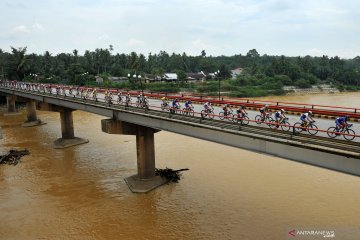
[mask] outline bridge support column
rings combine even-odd
[[[154,134],[160,130],[129,123],[111,119],[103,119],[102,122],[102,131],[111,134],[115,134],[136,135],[137,159],[137,174],[126,178],[125,177],[125,181],[129,187],[132,192],[139,193],[145,193],[150,191],[168,182],[167,180],[155,175],[155,151]]]
[[[16,115],[21,114],[17,112],[16,106],[15,104],[16,100],[16,96],[14,95],[7,95],[6,100],[7,98],[7,112],[3,114],[5,115],[4,116]]]
[[[37,118],[36,109],[36,104],[34,100],[28,100],[26,104],[27,112],[27,120],[21,125],[24,127],[28,127],[40,125],[45,124],[41,120]]]
[[[72,113],[73,109],[65,108],[59,108],[61,124],[62,138],[57,139],[54,143],[54,147],[57,148],[64,148],[73,146],[89,142],[87,139],[83,139],[81,138],[75,137],[74,132],[73,120],[73,116]]]

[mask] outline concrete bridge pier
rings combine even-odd
[[[62,137],[58,139],[54,142],[54,147],[57,148],[64,148],[73,146],[89,142],[87,139],[83,139],[81,138],[75,137],[74,133],[73,118],[72,112],[74,111],[73,109],[65,108],[57,108],[60,113]]]
[[[27,119],[22,125],[23,127],[27,127],[36,126],[44,124],[41,120],[37,118],[36,109],[36,102],[33,100],[28,100],[26,103],[27,115]]]
[[[160,131],[155,129],[130,123],[112,119],[103,119],[102,122],[102,131],[111,134],[136,135],[137,159],[137,174],[129,177],[125,178],[125,181],[129,187],[132,192],[139,193],[145,193],[150,191],[168,182],[167,180],[155,175],[155,152],[154,133]]]
[[[8,116],[21,114],[18,112],[17,111],[15,103],[16,101],[16,96],[14,95],[8,95],[6,96],[7,102],[7,112],[3,114],[5,115],[3,116]]]

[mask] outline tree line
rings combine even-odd
[[[160,76],[167,72],[174,72],[178,74],[180,83],[184,81],[187,73],[203,71],[209,73],[220,71],[217,77],[224,80],[225,85],[231,89],[233,85],[239,88],[251,87],[259,89],[279,89],[287,85],[293,85],[304,88],[314,84],[323,83],[329,83],[337,86],[341,89],[360,89],[360,56],[350,59],[342,59],[336,56],[332,57],[325,56],[319,57],[306,56],[302,57],[296,57],[261,55],[254,49],[248,51],[246,55],[238,54],[231,56],[207,56],[205,49],[197,56],[190,56],[185,53],[180,54],[163,51],[156,53],[150,53],[146,56],[135,52],[129,54],[115,53],[112,44],[107,49],[99,48],[94,51],[87,50],[82,56],[76,49],[71,53],[62,53],[54,55],[47,51],[43,54],[27,53],[27,47],[17,48],[11,47],[11,53],[0,49],[0,70],[1,78],[23,81],[39,81],[55,83],[82,85],[93,82],[96,75],[105,76],[124,76],[136,74],[152,74],[156,76]],[[230,80],[230,70],[239,67],[243,69],[242,73],[234,80]],[[202,91],[200,86],[199,91]]]

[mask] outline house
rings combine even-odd
[[[243,69],[244,68],[239,68],[241,67],[231,70],[231,74],[232,78],[235,78],[242,73]]]
[[[188,81],[204,81],[206,79],[206,75],[205,73],[201,71],[202,72],[194,73],[187,73],[186,76],[187,76],[186,79]]]
[[[171,82],[179,80],[178,79],[178,77],[176,73],[166,73],[162,76],[162,80],[167,82]]]
[[[146,83],[160,82],[161,81],[161,77],[160,76],[156,76],[151,74],[144,74],[144,78]]]
[[[99,76],[95,76],[96,83],[101,84],[99,83],[103,83],[103,78]]]

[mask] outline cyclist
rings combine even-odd
[[[207,102],[203,105],[206,113],[210,113],[210,110],[213,109],[213,108],[210,102]]]
[[[275,113],[275,118],[276,122],[281,124],[282,122],[286,117],[285,114],[284,116],[285,110],[283,109],[279,110]],[[279,126],[280,125],[277,125],[277,129]]]
[[[125,98],[126,98],[125,101],[126,101],[126,105],[128,105],[131,101],[131,96],[129,92],[128,92]]]
[[[112,92],[108,90],[105,92],[105,98],[108,103],[112,103]]]
[[[149,109],[149,102],[147,96],[143,96],[142,105],[142,107]]]
[[[186,102],[185,100],[185,106],[186,110],[190,110],[193,109],[192,102],[191,100],[187,100]]]
[[[95,87],[92,92],[92,97],[96,102],[97,100],[97,90]]]
[[[137,103],[140,104],[142,103],[142,97],[140,93],[137,97]]]
[[[336,127],[335,127],[337,132],[341,131],[342,130],[348,125],[347,120],[350,118],[347,116],[342,116],[344,117],[340,117],[336,118],[335,123],[336,123]]]
[[[122,102],[122,93],[123,92],[119,91],[117,93],[117,102],[120,103]]]
[[[170,107],[168,102],[166,98],[167,97],[162,97],[161,100],[162,100],[161,107],[162,109],[167,107],[168,105]]]
[[[229,112],[230,114],[232,111],[231,107],[227,104],[225,104],[222,109],[223,109],[224,113],[224,116],[227,116]]]
[[[259,110],[261,114],[261,118],[263,122],[264,121],[266,116],[269,112],[268,109],[269,111],[269,105],[267,104],[265,105],[263,105],[265,106],[259,109]]]
[[[247,113],[245,109],[245,106],[239,106],[239,109],[236,110],[237,114],[237,118],[240,119],[244,117],[246,114],[247,116]]]
[[[180,109],[180,106],[179,99],[177,98],[173,100],[172,103],[172,108],[175,109]]]
[[[300,119],[302,122],[302,126],[303,126],[307,127],[310,121],[311,122],[315,122],[312,117],[312,111],[308,111],[307,113],[303,113],[300,117]]]

